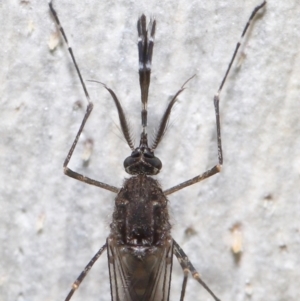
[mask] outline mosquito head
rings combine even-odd
[[[131,155],[125,159],[124,164],[126,172],[132,175],[142,174],[149,175],[157,175],[162,167],[162,163],[158,158],[154,156],[154,148],[149,148],[148,143],[146,130],[147,126],[147,119],[148,111],[147,113],[148,94],[150,82],[151,68],[152,58],[154,43],[154,38],[156,25],[156,21],[151,18],[149,26],[147,29],[145,15],[142,15],[139,19],[137,24],[138,34],[139,71],[139,75],[141,92],[141,98],[142,108],[141,112],[142,130],[140,145],[132,151]]]
[[[139,147],[133,150],[130,156],[125,159],[124,163],[124,167],[127,173],[134,175],[140,174],[151,175],[157,175],[162,167],[161,160],[154,156],[154,151],[148,147],[147,134],[143,133],[141,135],[141,139]]]

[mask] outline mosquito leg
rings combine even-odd
[[[83,129],[88,118],[93,108],[93,105],[90,99],[90,97],[85,84],[83,80],[82,76],[71,47],[69,45],[67,37],[62,26],[60,22],[57,14],[54,8],[53,9],[52,1],[50,1],[49,4],[50,9],[53,16],[67,46],[78,76],[86,97],[88,103],[86,111],[83,120],[72,145],[64,162],[63,166],[65,174],[80,181],[108,190],[115,193],[118,193],[119,189],[116,187],[91,179],[69,169],[68,165]]]
[[[174,247],[173,251],[179,262],[182,268],[184,275],[181,294],[180,301],[183,301],[184,299],[185,292],[187,283],[187,278],[189,273],[191,273],[194,279],[200,283],[210,294],[214,299],[216,301],[220,301],[220,299],[216,297],[216,296],[201,278],[199,274],[193,266],[191,262],[189,260],[187,256],[181,248],[173,238],[173,245]]]
[[[66,298],[65,301],[69,301],[74,293],[78,288],[85,277],[94,264],[106,249],[107,248],[107,244],[105,243],[94,256],[90,261],[83,271],[80,274],[74,283],[73,282],[72,288]]]
[[[263,1],[260,5],[256,6],[252,12],[249,19],[245,26],[240,38],[240,39],[236,45],[236,47],[230,62],[228,66],[227,70],[223,79],[220,86],[217,94],[219,94],[221,91],[226,80],[233,63],[235,59],[237,53],[242,43],[242,41],[244,37],[254,18],[258,11],[266,5],[267,1]]]
[[[256,7],[255,7],[248,20],[245,26],[239,41],[236,45],[234,52],[222,81],[218,90],[214,97],[214,104],[216,120],[217,136],[218,161],[218,164],[213,167],[202,174],[197,176],[193,178],[164,191],[164,194],[167,195],[173,193],[186,187],[194,184],[203,180],[220,172],[222,167],[223,161],[222,145],[221,136],[220,118],[219,109],[220,94],[231,68],[241,44],[241,40],[243,39],[255,16],[258,11],[266,5],[266,0]]]

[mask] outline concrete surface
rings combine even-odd
[[[186,252],[207,283],[222,301],[300,301],[300,263],[300,154],[300,98],[300,4],[297,0],[281,1],[270,0],[265,11],[255,20],[221,95],[221,115],[224,156],[224,167],[221,174],[169,196],[174,237]],[[78,182],[63,175],[62,165],[85,111],[86,101],[68,53],[49,12],[47,1],[15,1],[0,1],[1,24],[0,77],[1,81],[0,142],[0,301],[29,301],[64,300],[72,283],[96,251],[103,245],[108,234],[115,194]],[[157,18],[157,29],[149,103],[150,134],[159,119],[170,98],[190,76],[197,74],[180,97],[172,115],[168,132],[156,153],[165,165],[158,178],[165,189],[203,172],[217,162],[214,115],[212,99],[221,81],[241,32],[252,10],[260,0],[230,1],[154,1],[150,3],[133,1],[55,1],[54,5],[73,48],[84,79],[94,79],[104,82],[116,92],[124,106],[137,138],[140,130],[140,103],[137,67],[136,22],[141,12]],[[98,84],[87,82],[94,109],[70,166],[83,174],[119,187],[126,175],[122,167],[123,161],[131,152],[119,133],[116,109],[108,93]],[[103,255],[72,300],[110,300],[106,255]],[[188,284],[187,300],[213,300],[192,278]],[[171,300],[178,300],[182,278],[180,269],[175,261]],[[83,157],[88,150],[89,164],[84,164]],[[89,138],[94,142],[91,152],[88,146]],[[242,253],[233,255],[232,248]]]

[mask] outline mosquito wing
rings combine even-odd
[[[112,301],[168,301],[169,299],[172,265],[173,245],[172,240],[168,240],[164,246],[151,246],[147,247],[141,246],[132,246],[116,245],[115,240],[108,238],[108,260],[110,277]]]

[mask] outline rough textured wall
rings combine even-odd
[[[299,194],[300,180],[300,121],[300,56],[300,5],[296,0],[280,1],[270,0],[264,13],[256,19],[239,54],[221,95],[221,116],[224,158],[223,173],[169,196],[174,237],[186,252],[207,283],[223,301],[235,300],[299,301],[300,295],[298,285],[300,281],[300,198]],[[0,121],[0,224],[0,300],[63,300],[72,283],[92,256],[104,243],[108,234],[114,198],[113,194],[71,179],[63,175],[62,165],[85,111],[86,101],[65,45],[58,33],[46,1],[14,1],[0,3],[1,18],[0,85],[1,100]],[[73,48],[84,79],[94,79],[105,83],[115,91],[125,108],[138,141],[140,119],[140,105],[138,77],[136,20],[141,13],[157,18],[157,29],[149,103],[150,133],[154,129],[169,99],[189,77],[196,74],[180,97],[172,115],[168,131],[156,153],[165,165],[158,177],[165,189],[201,173],[217,162],[213,99],[243,28],[258,0],[236,1],[154,1],[149,4],[130,1],[55,1],[54,3]],[[121,187],[125,174],[122,167],[123,159],[131,153],[119,133],[116,110],[108,92],[99,84],[86,82],[94,104],[94,110],[70,165],[73,169],[93,178]],[[106,255],[104,255],[76,294],[75,300],[110,300]],[[202,288],[190,279],[186,300],[212,300]],[[180,269],[175,262],[171,300],[177,300],[182,279]],[[88,165],[82,161],[90,138],[94,142]],[[233,244],[238,250],[241,241],[241,256],[235,260],[231,250]]]

